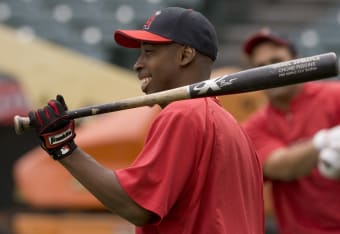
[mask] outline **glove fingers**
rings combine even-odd
[[[39,109],[36,114],[39,119],[40,122],[41,120],[41,125],[47,125],[45,124],[49,123],[49,119],[50,119],[52,118],[50,117],[54,115],[49,112],[49,107],[47,106],[42,109]]]
[[[55,100],[51,100],[48,102],[48,106],[58,115],[62,115],[65,111],[66,110],[65,108],[59,101]]]
[[[50,117],[50,113],[48,112],[48,108],[45,107],[44,109],[39,109],[36,111],[30,111],[28,114],[30,121],[31,126],[33,126],[39,133],[43,125],[46,125],[49,121]]]
[[[64,110],[68,110],[68,108],[63,97],[63,96],[58,94],[56,97],[56,100],[63,106]]]
[[[30,123],[33,127],[38,128],[42,125],[42,120],[39,115],[38,112],[40,110],[41,112],[41,109],[39,109],[36,111],[30,111],[28,114],[29,120],[30,118]]]
[[[48,120],[49,119],[50,119],[57,116],[59,113],[58,114],[59,110],[55,110],[54,107],[48,106],[47,105],[44,109],[45,114]]]

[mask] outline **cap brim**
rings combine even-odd
[[[244,45],[243,49],[246,54],[251,54],[255,46],[265,41],[270,41],[276,44],[281,45],[286,45],[290,44],[288,42],[284,40],[274,36],[270,34],[259,34],[250,38]]]
[[[114,39],[116,43],[124,47],[131,48],[139,48],[141,44],[141,42],[158,43],[168,43],[172,42],[172,40],[144,30],[116,30],[114,34]]]

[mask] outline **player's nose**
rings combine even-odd
[[[142,61],[141,56],[139,56],[136,61],[134,65],[133,66],[133,70],[138,72],[143,68],[143,64]]]

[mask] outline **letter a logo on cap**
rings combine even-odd
[[[155,20],[156,16],[160,15],[161,13],[160,9],[159,11],[155,12],[154,14],[150,16],[144,25],[144,30],[146,30],[150,29],[150,27],[153,21]]]

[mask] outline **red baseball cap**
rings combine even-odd
[[[243,50],[246,55],[251,55],[251,54],[255,47],[261,43],[266,41],[270,41],[278,45],[280,45],[289,47],[294,55],[296,54],[296,51],[294,46],[288,39],[273,32],[269,29],[267,28],[263,28],[249,37],[245,42],[243,46]]]
[[[214,27],[208,19],[200,13],[191,9],[187,9],[178,7],[169,7],[157,11],[151,16],[148,19],[141,30],[118,30],[114,32],[114,38],[117,43],[118,44],[124,47],[131,48],[139,48],[142,42],[147,42],[160,44],[174,42],[194,48],[199,52],[209,57],[213,60],[217,59],[218,45],[216,32]]]

